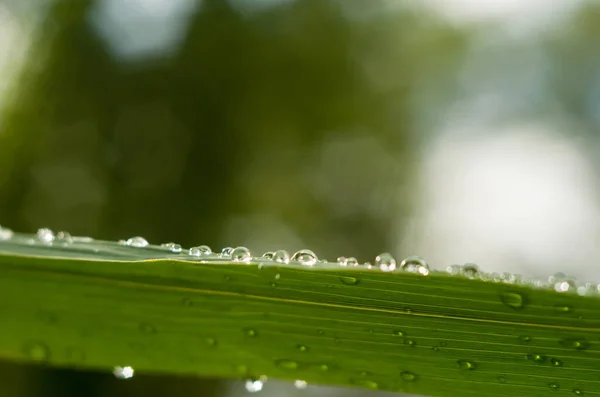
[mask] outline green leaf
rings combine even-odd
[[[557,292],[548,286],[535,288],[527,282],[493,282],[488,276],[467,265],[461,277],[442,272],[418,272],[418,262],[409,262],[417,271],[383,271],[363,265],[341,267],[337,264],[317,262],[314,266],[302,266],[298,261],[283,265],[263,258],[253,258],[246,264],[243,250],[234,252],[235,261],[215,255],[190,256],[186,250],[178,254],[177,247],[134,247],[117,243],[65,237],[45,242],[34,236],[17,234],[11,237],[0,242],[0,357],[17,361],[35,361],[56,366],[67,366],[107,371],[116,366],[130,366],[140,372],[160,372],[243,379],[274,378],[305,381],[311,384],[341,385],[436,396],[546,396],[553,392],[591,396],[600,394],[600,302],[597,297]]]

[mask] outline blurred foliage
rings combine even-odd
[[[154,242],[177,241],[185,246],[207,244],[213,247],[250,242],[256,233],[269,233],[269,228],[255,230],[247,219],[271,219],[292,229],[298,241],[330,259],[342,252],[367,258],[399,240],[392,226],[408,215],[419,188],[412,176],[419,150],[413,119],[424,96],[453,96],[455,74],[468,43],[466,35],[431,16],[402,9],[389,11],[384,0],[359,1],[311,0],[289,2],[254,13],[243,13],[223,0],[204,0],[192,18],[180,47],[163,55],[127,62],[113,55],[107,43],[89,23],[98,0],[57,0],[52,2],[36,32],[28,60],[16,81],[3,114],[0,135],[0,223],[23,232],[43,226],[106,239],[121,239],[138,233]],[[39,392],[48,395],[100,395],[101,386],[79,389],[94,376],[49,372],[43,376],[34,370]],[[54,394],[44,385],[57,383],[59,378],[71,383],[70,390],[58,388]],[[265,237],[265,244],[289,244],[275,232]],[[106,376],[97,376],[98,385],[107,383]]]

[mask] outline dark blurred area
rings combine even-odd
[[[517,150],[511,146],[497,156],[501,165],[512,162],[535,123],[534,149],[522,153],[533,164],[542,161],[533,154],[547,142],[578,142],[575,157],[590,160],[567,175],[592,175],[580,183],[594,188],[562,203],[570,208],[595,201],[597,181],[597,131],[600,120],[600,9],[597,2],[579,0],[545,13],[539,0],[519,6],[513,1],[430,0],[421,2],[381,0],[4,0],[0,7],[0,224],[29,233],[42,226],[111,241],[141,235],[153,243],[174,241],[188,247],[206,243],[214,249],[245,244],[256,254],[266,250],[309,248],[331,260],[342,254],[369,261],[380,251],[403,249],[450,260],[478,261],[484,253],[492,265],[516,258],[514,266],[533,266],[542,257],[515,243],[513,223],[502,230],[481,226],[488,214],[502,214],[506,192],[520,191],[526,198],[529,182],[511,185],[527,166],[510,168],[506,188],[483,161],[500,142],[474,147],[481,163],[464,163],[475,155],[465,149],[487,137],[506,137],[519,130]],[[239,394],[238,390],[212,380],[136,375],[132,380],[119,380],[111,375],[5,364],[0,365],[1,396],[165,396]],[[528,236],[547,229],[539,222],[558,212],[553,207],[526,221]],[[549,149],[548,158],[568,168],[570,158]],[[582,217],[595,220],[590,235],[600,232],[600,216],[582,210]],[[488,196],[473,195],[489,179],[495,187]],[[532,245],[557,248],[554,234]],[[458,194],[457,175],[468,175],[463,195]],[[351,392],[313,390],[302,393],[342,395]],[[550,189],[575,191],[559,179]],[[509,216],[524,205],[520,200],[507,209]],[[581,248],[581,261],[596,254]],[[467,169],[482,171],[470,180]]]

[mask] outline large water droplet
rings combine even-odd
[[[461,271],[462,275],[468,278],[473,279],[480,278],[480,273],[479,268],[476,264],[472,263],[466,263],[461,267]]]
[[[245,387],[247,391],[251,393],[255,393],[261,391],[263,387],[264,383],[262,380],[258,379],[247,379],[245,383]]]
[[[302,265],[307,266],[314,266],[318,259],[316,255],[313,251],[307,249],[303,249],[298,251],[293,255],[292,260],[298,262]]]
[[[417,256],[411,256],[406,258],[401,262],[400,267],[403,270],[407,272],[415,273],[423,275],[428,275],[430,271],[428,264],[425,260]]]
[[[219,255],[220,258],[231,258],[233,249],[232,247],[224,247]]]
[[[515,309],[521,309],[525,306],[524,297],[520,293],[514,292],[504,292],[499,295],[501,300],[505,305]]]
[[[258,335],[258,331],[252,328],[244,328],[243,331],[246,336],[251,337],[257,337]]]
[[[359,281],[356,277],[348,276],[340,276],[339,278],[343,284],[350,285],[355,285],[359,283]]]
[[[271,251],[267,251],[269,252],[265,252],[261,257],[264,259],[271,260],[273,260],[274,254],[275,253]]]
[[[252,258],[250,250],[246,247],[240,246],[241,247],[236,247],[231,253],[231,257],[232,261],[237,262],[249,262]]]
[[[351,266],[353,267],[358,266],[358,260],[354,257],[351,257],[347,258],[347,263],[346,261],[347,266]]]
[[[60,244],[67,245],[72,244],[74,240],[70,233],[69,233],[65,231],[59,231],[56,235],[55,241]]]
[[[284,359],[279,359],[274,361],[275,366],[279,367],[280,368],[289,370],[293,370],[297,369],[299,365],[296,361]]]
[[[0,226],[0,241],[5,241],[11,239],[14,235],[14,233],[11,229]]]
[[[568,338],[564,339],[559,342],[563,347],[578,350],[586,350],[589,348],[590,344],[587,340],[578,338]]]
[[[147,240],[142,237],[138,236],[128,239],[125,243],[125,245],[133,247],[144,248],[142,247],[147,247],[149,244]]]
[[[294,387],[299,390],[302,390],[306,389],[308,385],[306,381],[302,380],[295,380],[294,383]]]
[[[116,366],[115,368],[114,366],[113,372],[114,376],[119,379],[129,379],[133,377],[134,375],[134,370],[131,366],[127,366],[123,367]]]
[[[49,359],[50,355],[50,350],[47,345],[41,342],[32,342],[26,343],[23,347],[23,351],[26,356],[30,359],[36,361],[45,361]]]
[[[457,363],[460,369],[465,370],[474,370],[477,368],[477,364],[473,361],[461,359],[462,360],[458,360]]]
[[[537,363],[542,363],[547,361],[547,357],[538,353],[531,353],[527,354],[527,359],[531,361],[533,361]]]
[[[173,242],[171,242],[167,243],[161,244],[161,248],[168,250],[174,253],[180,253],[182,252],[182,248],[180,244],[177,244]]]
[[[348,259],[344,256],[339,256],[336,261],[338,265],[343,267],[347,266]]]
[[[385,272],[391,272],[395,270],[397,265],[396,259],[390,254],[388,253],[381,253],[376,257],[375,261],[375,265]]]
[[[288,264],[290,260],[290,256],[288,252],[285,250],[278,250],[273,253],[272,258],[275,262],[283,264]]]
[[[36,235],[39,242],[46,244],[50,244],[54,241],[55,237],[54,233],[51,229],[47,228],[40,228],[39,230],[38,228]]]
[[[202,256],[206,256],[211,255],[212,251],[210,247],[206,245],[201,245],[199,246],[190,248],[189,251],[189,255],[197,257]]]
[[[413,381],[416,379],[416,375],[414,373],[407,371],[402,371],[400,374],[401,379],[404,381]]]

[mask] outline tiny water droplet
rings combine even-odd
[[[456,265],[451,265],[446,267],[446,272],[452,275],[457,275],[461,273],[462,269],[460,265],[454,264]]]
[[[555,367],[559,367],[563,365],[563,362],[559,359],[553,358],[550,360],[550,364]]]
[[[543,355],[536,353],[531,353],[527,354],[527,359],[538,363],[542,363],[546,361],[547,359],[547,357]]]
[[[252,258],[250,250],[246,247],[240,246],[241,247],[236,247],[231,253],[231,257],[232,261],[237,262],[249,262]]]
[[[147,247],[149,244],[147,240],[142,237],[138,236],[128,239],[125,243],[125,245],[133,247],[140,248]]]
[[[557,312],[562,313],[568,313],[572,311],[574,309],[570,306],[566,305],[560,305],[558,304],[554,306],[554,310]]]
[[[154,334],[156,333],[156,329],[152,324],[148,323],[141,323],[139,326],[140,331],[145,334]]]
[[[290,260],[290,256],[288,252],[285,250],[278,250],[274,252],[272,257],[273,261],[278,262],[276,263],[288,264]]]
[[[23,351],[26,356],[32,360],[37,361],[45,361],[49,359],[50,355],[50,350],[47,345],[41,342],[28,342],[23,347]]]
[[[355,285],[359,283],[359,281],[356,277],[348,276],[340,276],[339,278],[343,284],[350,285]]]
[[[497,377],[498,382],[502,383],[506,383],[506,377],[503,375],[501,375]]]
[[[402,260],[400,267],[403,271],[424,275],[428,275],[430,271],[429,266],[425,260],[417,256],[411,256]]]
[[[381,270],[385,272],[391,272],[395,270],[397,264],[396,260],[391,254],[387,253],[381,253],[376,257],[375,261],[375,265]]]
[[[181,305],[186,307],[193,306],[193,301],[191,299],[187,298],[183,298],[181,301]]]
[[[378,389],[379,387],[378,383],[374,381],[360,378],[350,379],[350,383],[357,386],[370,389]]]
[[[258,335],[258,331],[252,328],[244,328],[243,331],[246,336],[251,337],[257,337]]]
[[[530,336],[522,335],[523,336],[519,336],[519,340],[523,342],[527,343],[531,342],[532,338]]]
[[[182,248],[180,244],[177,244],[173,242],[169,242],[167,243],[161,244],[161,248],[168,250],[174,253],[180,253],[182,252]]]
[[[68,245],[73,243],[73,237],[68,232],[64,231],[59,231],[56,235],[56,242],[57,242],[64,245]]]
[[[338,265],[343,267],[347,266],[348,262],[348,259],[344,256],[339,256],[336,261]]]
[[[416,342],[412,339],[405,338],[403,342],[404,344],[412,347],[416,346]]]
[[[269,283],[272,288],[276,288],[277,287],[277,283],[273,282],[271,282]]]
[[[313,251],[307,249],[303,249],[298,251],[293,255],[292,260],[298,262],[302,265],[307,266],[314,266],[316,262],[318,259],[316,255]]]
[[[0,226],[0,241],[4,241],[9,240],[14,236],[14,232],[11,229]]]
[[[461,271],[462,275],[468,278],[473,279],[480,278],[480,274],[479,267],[474,263],[466,263],[461,267]]]
[[[317,330],[317,333],[320,335],[324,335],[325,332],[322,330]]]
[[[392,335],[400,336],[401,336],[401,337],[405,335],[403,331],[399,330],[395,330],[391,332],[394,334]]]
[[[211,337],[207,337],[205,340],[206,344],[210,346],[216,346],[217,344],[217,340],[215,338]]]
[[[588,341],[584,339],[574,338],[566,338],[568,339],[564,339],[559,342],[563,347],[567,348],[571,348],[577,350],[586,350],[588,349],[590,345]]]
[[[284,359],[279,359],[275,361],[274,365],[280,368],[291,370],[294,370],[298,368],[298,364],[296,361]]]
[[[457,363],[460,369],[463,370],[474,370],[477,368],[477,364],[473,361],[461,359],[462,360],[458,360]]]
[[[232,247],[224,247],[221,252],[218,256],[221,258],[231,258],[233,249]]]
[[[407,371],[402,371],[400,374],[401,379],[404,381],[413,381],[416,379],[416,375],[414,373]]]
[[[294,387],[299,390],[303,390],[307,388],[307,382],[303,380],[295,380],[294,383]]]
[[[560,389],[560,385],[559,384],[555,382],[552,382],[548,384],[550,388],[556,390]]]
[[[329,371],[330,368],[329,365],[325,364],[320,364],[319,366],[318,364],[318,369],[323,372],[325,372]]]
[[[133,377],[134,375],[134,370],[131,366],[127,366],[123,367],[116,366],[115,368],[114,366],[113,372],[114,376],[119,379],[129,379]]]
[[[245,387],[247,391],[251,393],[255,393],[261,391],[263,387],[264,383],[264,382],[258,379],[247,379],[245,383]]]
[[[38,228],[36,235],[39,242],[46,244],[50,244],[54,241],[55,237],[54,233],[51,229],[47,228],[40,228],[39,230]]]
[[[212,251],[210,247],[206,245],[201,245],[199,246],[190,248],[189,251],[189,255],[197,257],[202,256],[206,256],[211,255]]]
[[[304,352],[308,351],[308,347],[305,345],[300,344],[296,345],[296,347],[299,351]]]
[[[351,257],[347,258],[347,266],[354,266],[352,267],[358,266],[358,260],[354,257]]]
[[[515,292],[504,292],[499,295],[501,300],[505,305],[514,309],[522,309],[525,305],[523,296],[519,293]]]
[[[575,387],[572,391],[575,395],[580,396],[584,395],[584,392],[580,389],[576,388]]]

